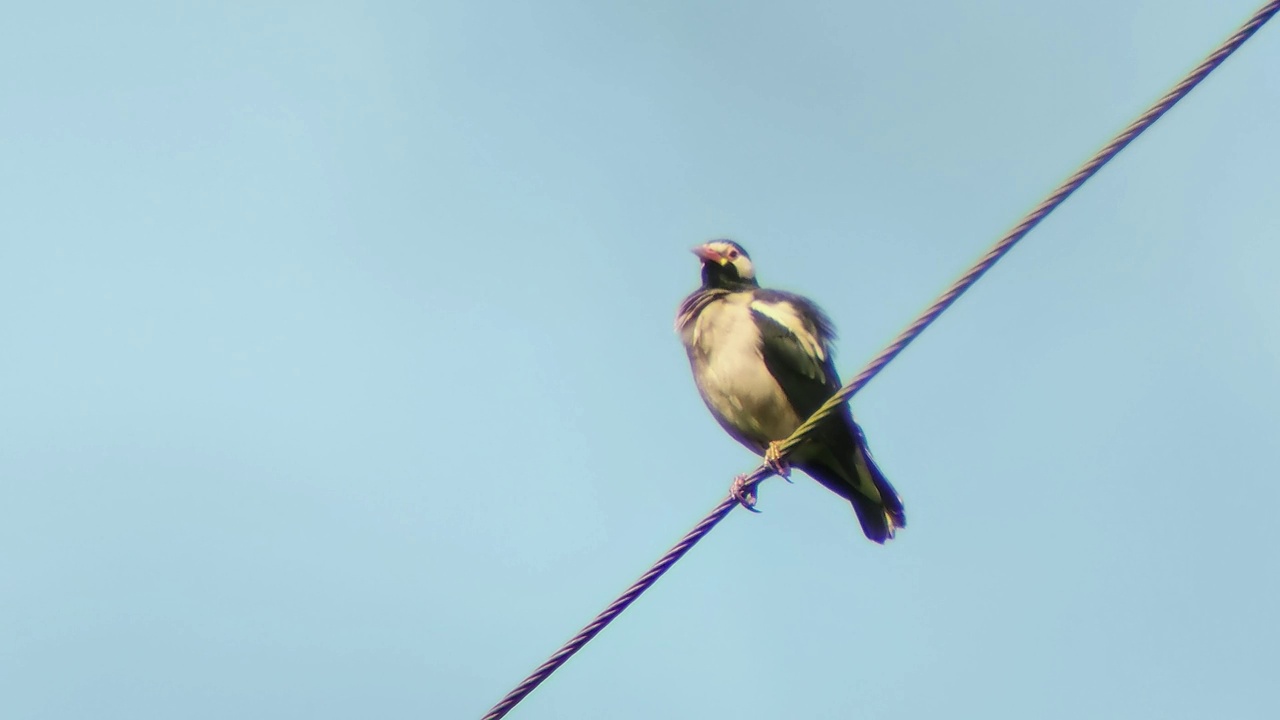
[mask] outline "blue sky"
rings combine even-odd
[[[0,561],[0,714],[7,718],[477,718],[701,518],[756,460],[721,432],[696,396],[671,318],[698,277],[692,244],[727,235],[746,245],[765,284],[811,295],[840,326],[839,367],[850,377],[995,238],[1253,12],[1253,0],[906,3],[549,2],[27,4],[9,9],[0,37]],[[1280,432],[1279,232],[1280,27],[1269,27],[1056,213],[854,400],[878,462],[904,495],[911,525],[885,548],[865,542],[848,506],[808,479],[763,486],[760,517],[737,512],[511,716],[520,718],[787,717],[1274,718],[1280,654],[1276,439]]]

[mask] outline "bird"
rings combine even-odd
[[[842,386],[832,356],[835,328],[827,314],[815,302],[794,293],[760,287],[749,253],[734,240],[722,239],[701,244],[691,250],[701,260],[701,286],[680,303],[675,325],[688,356],[697,389],[714,418],[734,439],[763,458],[773,470],[789,480],[789,462],[850,503],[866,537],[881,545],[907,524],[902,500],[871,457],[864,434],[846,402],[814,431],[810,439],[793,449],[786,463],[779,458],[778,446]],[[754,511],[755,496],[739,475],[730,492],[737,501]]]

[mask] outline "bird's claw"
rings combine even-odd
[[[789,464],[783,459],[779,447],[781,443],[777,441],[770,442],[764,453],[764,463],[776,474],[781,477],[789,483],[793,483],[790,477],[791,472]]]
[[[731,484],[730,493],[731,497],[746,509],[757,514],[762,512],[755,507],[757,499],[753,486],[748,486],[746,482],[748,475],[738,475]]]

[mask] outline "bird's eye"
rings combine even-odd
[[[735,249],[730,249],[727,256],[730,260],[735,260],[739,257],[739,252]]]

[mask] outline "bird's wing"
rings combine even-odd
[[[835,333],[829,319],[815,304],[802,297],[778,291],[757,291],[750,305],[754,320],[760,332],[762,356],[769,371],[779,385],[800,417],[808,417],[841,386],[830,350]]]

